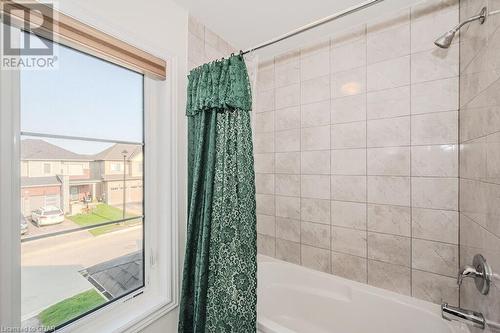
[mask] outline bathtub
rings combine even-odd
[[[259,255],[258,270],[258,332],[265,333],[372,333],[470,333],[467,327],[461,323],[447,321],[441,318],[439,305],[423,301],[314,270]]]

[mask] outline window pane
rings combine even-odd
[[[59,50],[59,68],[55,70],[21,72],[21,131],[40,133],[44,136],[21,135],[21,219],[22,317],[23,326],[31,329],[64,325],[82,315],[144,286],[143,201],[143,76],[66,47],[58,46]],[[60,139],[50,135],[134,142],[139,144],[114,143],[92,140]]]
[[[143,76],[139,74],[99,59],[56,44],[55,47],[58,54],[58,69],[39,71],[21,71],[22,120],[21,125],[21,131],[61,135],[108,139],[123,141],[142,142],[143,138],[142,125],[143,119]]]
[[[52,311],[57,311],[58,307],[75,308],[70,314],[58,319],[57,326],[82,313],[74,313],[81,305],[86,312],[143,286],[144,272],[142,263],[143,191],[143,151],[141,145],[101,143],[77,140],[69,140],[21,136],[21,183],[22,265],[22,318],[26,325],[38,324],[43,326],[54,323],[47,319]],[[84,230],[79,229],[103,223],[107,224]]]

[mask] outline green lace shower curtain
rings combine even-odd
[[[196,68],[189,75],[187,112],[188,120],[188,215],[187,238],[178,332],[248,333],[256,331],[256,274],[257,270],[256,255],[256,219],[255,182],[250,114],[251,108],[251,90],[245,62],[242,56],[238,55]]]

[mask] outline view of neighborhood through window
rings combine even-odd
[[[61,326],[143,287],[144,281],[143,192],[143,76],[139,74],[67,47],[56,44],[59,59],[57,69],[40,71],[22,70],[21,75],[21,210],[20,214],[21,232],[21,260],[22,322],[24,327],[48,328]]]

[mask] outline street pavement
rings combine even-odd
[[[95,237],[86,231],[83,231],[26,242],[22,243],[21,252],[22,276],[22,310],[23,320],[28,319],[42,310],[60,301],[75,295],[83,291],[93,288],[91,284],[80,275],[79,271],[83,269],[142,249],[142,226],[136,226]]]

